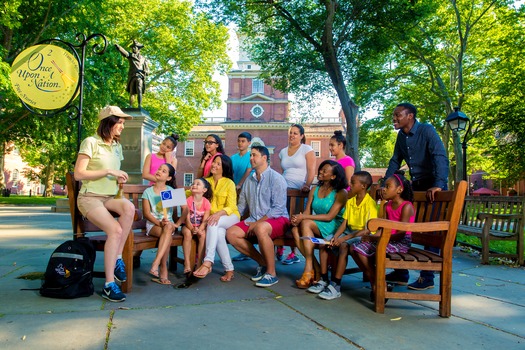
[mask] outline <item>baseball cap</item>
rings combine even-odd
[[[99,121],[100,121],[110,116],[114,116],[126,119],[128,120],[133,118],[132,116],[124,113],[119,107],[115,106],[105,106],[99,113],[98,117]]]

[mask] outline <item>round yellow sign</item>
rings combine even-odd
[[[45,110],[50,110],[59,109],[65,106],[73,97],[77,91],[80,77],[79,73],[80,71],[78,61],[71,53],[60,47],[49,44],[42,44],[33,46],[28,48],[18,55],[12,65],[10,77],[14,89],[19,98],[29,106]]]

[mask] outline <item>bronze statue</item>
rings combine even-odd
[[[138,104],[138,108],[141,108],[142,100],[142,96],[145,91],[145,79],[149,72],[148,64],[146,58],[140,54],[140,50],[145,46],[134,39],[131,46],[132,52],[129,52],[119,45],[115,44],[116,49],[126,58],[128,59],[129,63],[128,79],[127,83],[126,90],[130,95],[130,104],[133,108],[134,96],[137,95]]]

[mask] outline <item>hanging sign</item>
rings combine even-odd
[[[10,77],[14,89],[19,98],[25,103],[32,107],[44,110],[52,110],[59,109],[66,106],[75,96],[79,82],[80,76],[79,64],[76,58],[70,53],[61,47],[49,44],[42,44],[29,47],[18,55],[12,65]]]

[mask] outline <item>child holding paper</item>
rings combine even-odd
[[[177,228],[181,225],[183,217],[179,218],[176,224],[173,221],[173,208],[163,208],[161,198],[161,192],[174,189],[175,173],[175,168],[170,164],[167,163],[160,165],[155,174],[155,181],[153,185],[145,190],[143,194],[142,201],[143,214],[147,221],[146,225],[147,235],[151,235],[159,238],[159,243],[157,253],[149,272],[154,278],[151,280],[160,284],[171,285],[171,281],[168,278],[168,269],[167,264],[172,237],[171,237]]]
[[[189,274],[192,270],[192,263],[190,260],[191,241],[193,235],[197,235],[198,239],[197,254],[197,265],[200,266],[204,257],[204,250],[206,234],[206,222],[210,216],[212,192],[211,186],[209,182],[203,178],[199,178],[194,180],[190,190],[192,195],[187,198],[188,213],[185,221],[185,225],[182,229],[183,239],[184,267],[184,274]]]
[[[341,281],[347,265],[349,248],[353,243],[360,241],[360,237],[367,233],[366,226],[368,219],[377,218],[378,212],[377,204],[367,192],[372,183],[372,176],[367,171],[360,171],[355,173],[351,177],[351,189],[350,198],[347,202],[343,216],[343,221],[330,241],[328,245],[320,247],[321,279],[315,282],[312,286],[308,288],[307,292],[318,294],[321,299],[332,300],[341,296],[340,290],[341,286]],[[335,271],[329,280],[328,276],[328,266],[329,250],[338,255],[337,264]]]

